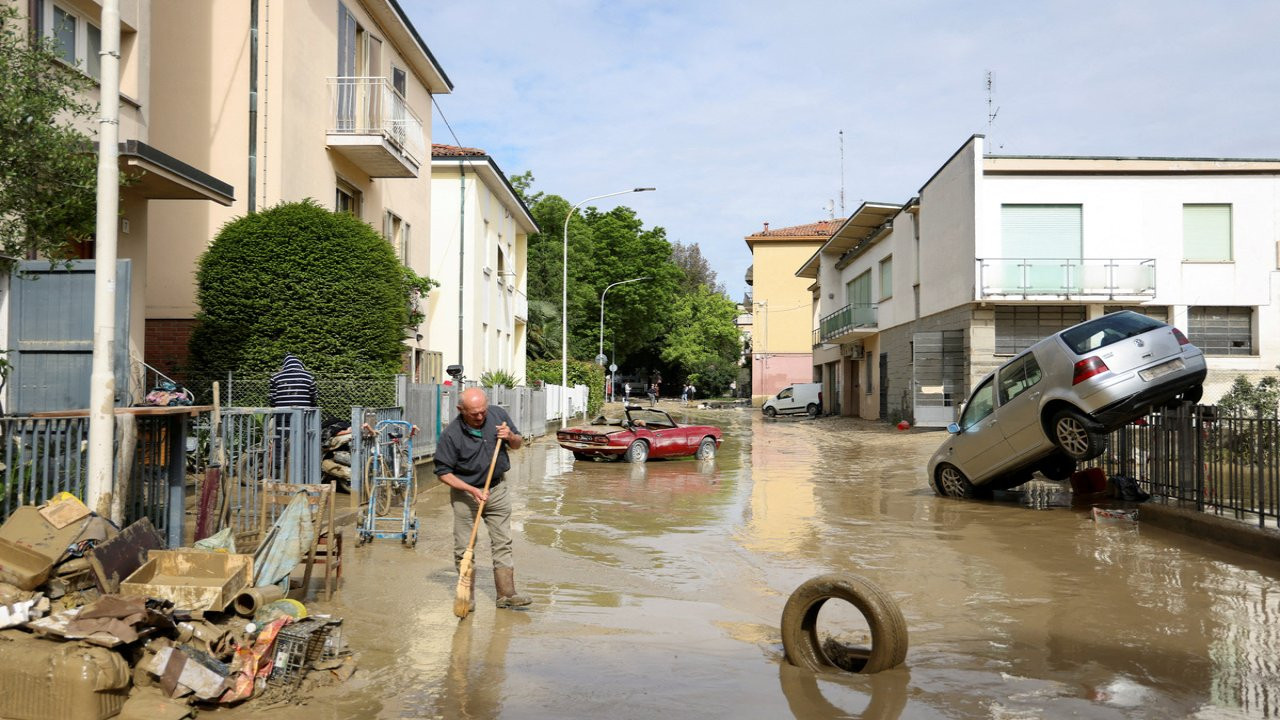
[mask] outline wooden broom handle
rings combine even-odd
[[[503,444],[503,439],[496,439],[495,449],[489,466],[484,489],[485,494],[489,490],[491,481],[499,454]],[[468,549],[473,549],[476,539],[478,531],[478,527],[482,518],[482,513],[487,500],[481,500],[478,507],[469,542]]]

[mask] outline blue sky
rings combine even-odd
[[[750,256],[742,239],[768,222],[775,228],[826,219],[829,201],[840,214],[841,168],[839,131],[844,130],[844,207],[851,212],[863,200],[905,202],[973,132],[986,133],[993,153],[1022,154],[1280,158],[1280,1],[1232,0],[1217,3],[1170,0],[1023,2],[687,0],[683,2],[566,0],[399,0],[456,88],[436,99],[461,144],[485,149],[508,174],[532,170],[539,190],[575,201],[635,186],[657,186],[658,192],[599,200],[597,206],[631,205],[648,225],[663,226],[671,240],[698,243],[732,296],[740,300]],[[985,72],[994,72],[996,119],[989,127]],[[455,142],[437,113],[433,123],[434,142]]]

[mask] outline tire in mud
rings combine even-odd
[[[717,450],[715,440],[710,437],[705,437],[700,443],[695,455],[698,460],[707,460],[714,459]]]
[[[624,455],[624,461],[631,463],[642,464],[647,461],[649,453],[649,448],[647,443],[642,440],[635,440],[630,445]]]
[[[775,417],[776,413],[776,409],[771,406],[764,408],[763,412],[765,416],[770,418]]]
[[[865,674],[875,673],[895,667],[904,662],[908,646],[907,626],[898,605],[888,594],[865,578],[851,574],[838,573],[815,577],[801,584],[789,597],[782,614],[781,631],[786,659],[794,665],[814,671],[842,670]],[[840,653],[833,652],[834,640],[823,641],[819,636],[817,624],[820,609],[830,599],[838,599],[852,604],[866,620],[871,632],[871,648],[847,648],[839,646]]]

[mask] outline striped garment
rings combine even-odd
[[[281,370],[271,377],[269,385],[269,401],[272,407],[284,407],[295,406],[314,407],[318,406],[318,399],[316,383],[313,374],[306,369],[301,360],[287,353]]]

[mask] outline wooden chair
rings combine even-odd
[[[341,581],[343,534],[335,525],[335,503],[333,486],[329,484],[302,484],[265,482],[262,494],[262,508],[259,525],[260,537],[266,537],[267,531],[299,492],[307,492],[312,521],[318,531],[307,556],[302,585],[304,593],[308,592],[314,565],[319,563],[324,565],[324,601],[329,600],[336,585]]]

